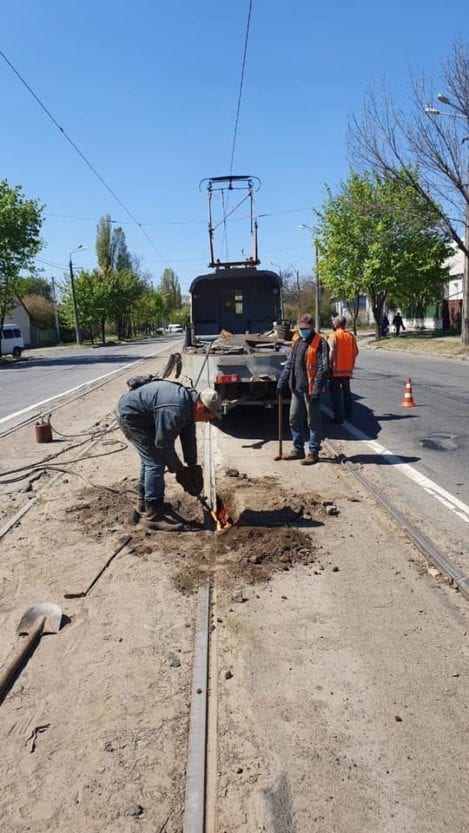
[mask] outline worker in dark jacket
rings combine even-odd
[[[393,327],[395,328],[395,332],[396,336],[399,336],[401,327],[404,331],[406,329],[401,315],[399,311],[397,311],[393,318],[392,323]]]
[[[152,529],[166,531],[180,531],[183,527],[170,513],[164,503],[164,467],[176,474],[177,480],[189,494],[199,495],[203,488],[202,468],[197,465],[196,422],[206,422],[221,416],[221,399],[216,391],[208,389],[200,393],[181,384],[162,380],[156,380],[129,391],[120,398],[117,409],[117,420],[125,436],[138,452],[140,459],[140,473],[138,486],[139,512],[145,512],[147,525]],[[185,465],[181,461],[175,449],[176,437],[180,438]]]
[[[278,382],[278,391],[280,395],[287,395],[291,391],[290,426],[294,449],[282,459],[289,460],[300,460],[304,466],[317,463],[319,459],[319,452],[322,436],[321,407],[321,396],[327,381],[328,371],[328,344],[315,330],[312,317],[305,313],[298,318],[298,329],[299,337],[293,345],[292,349]],[[304,444],[308,438],[308,453],[305,457]],[[306,423],[308,427],[308,437],[305,437],[305,427]]]

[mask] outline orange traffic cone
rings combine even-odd
[[[416,407],[416,403],[414,402],[412,390],[412,383],[410,378],[406,381],[405,387],[404,398],[401,403],[400,407],[404,407],[408,408],[412,407]]]

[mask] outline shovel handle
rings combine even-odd
[[[5,669],[0,674],[0,701],[2,700],[23,664],[36,647],[42,635],[46,619],[44,615],[37,622],[29,633],[22,642],[21,646]]]
[[[283,452],[283,406],[282,397],[280,393],[278,396],[278,454],[281,459]]]

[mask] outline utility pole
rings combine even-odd
[[[464,233],[464,244],[465,248],[464,257],[464,268],[462,290],[462,320],[461,324],[462,342],[463,346],[469,346],[469,136],[463,138],[463,143],[467,142],[468,151],[467,156],[467,178],[465,196]]]
[[[74,317],[76,337],[76,342],[79,346],[81,342],[80,333],[80,327],[78,307],[77,305],[74,279],[72,259],[70,254],[69,263],[70,279],[71,285],[72,297],[72,301]]]
[[[53,302],[54,310],[55,326],[57,338],[57,343],[61,344],[61,337],[57,304],[56,290],[55,281],[54,277],[51,278],[52,290]]]
[[[320,327],[321,323],[320,318],[320,289],[319,270],[318,266],[319,260],[319,253],[317,243],[313,238],[315,254],[315,328],[316,332],[320,332]],[[317,230],[305,224],[300,224],[299,228],[310,230],[315,235]]]
[[[320,333],[320,327],[321,323],[320,318],[320,290],[319,271],[318,267],[319,259],[319,255],[317,243],[315,241],[315,328],[316,332]]]

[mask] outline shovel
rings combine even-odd
[[[17,634],[25,637],[15,655],[6,667],[0,673],[0,702],[1,702],[23,665],[35,649],[44,634],[55,634],[59,631],[62,618],[62,610],[57,604],[47,602],[34,605],[25,611],[17,628]]]

